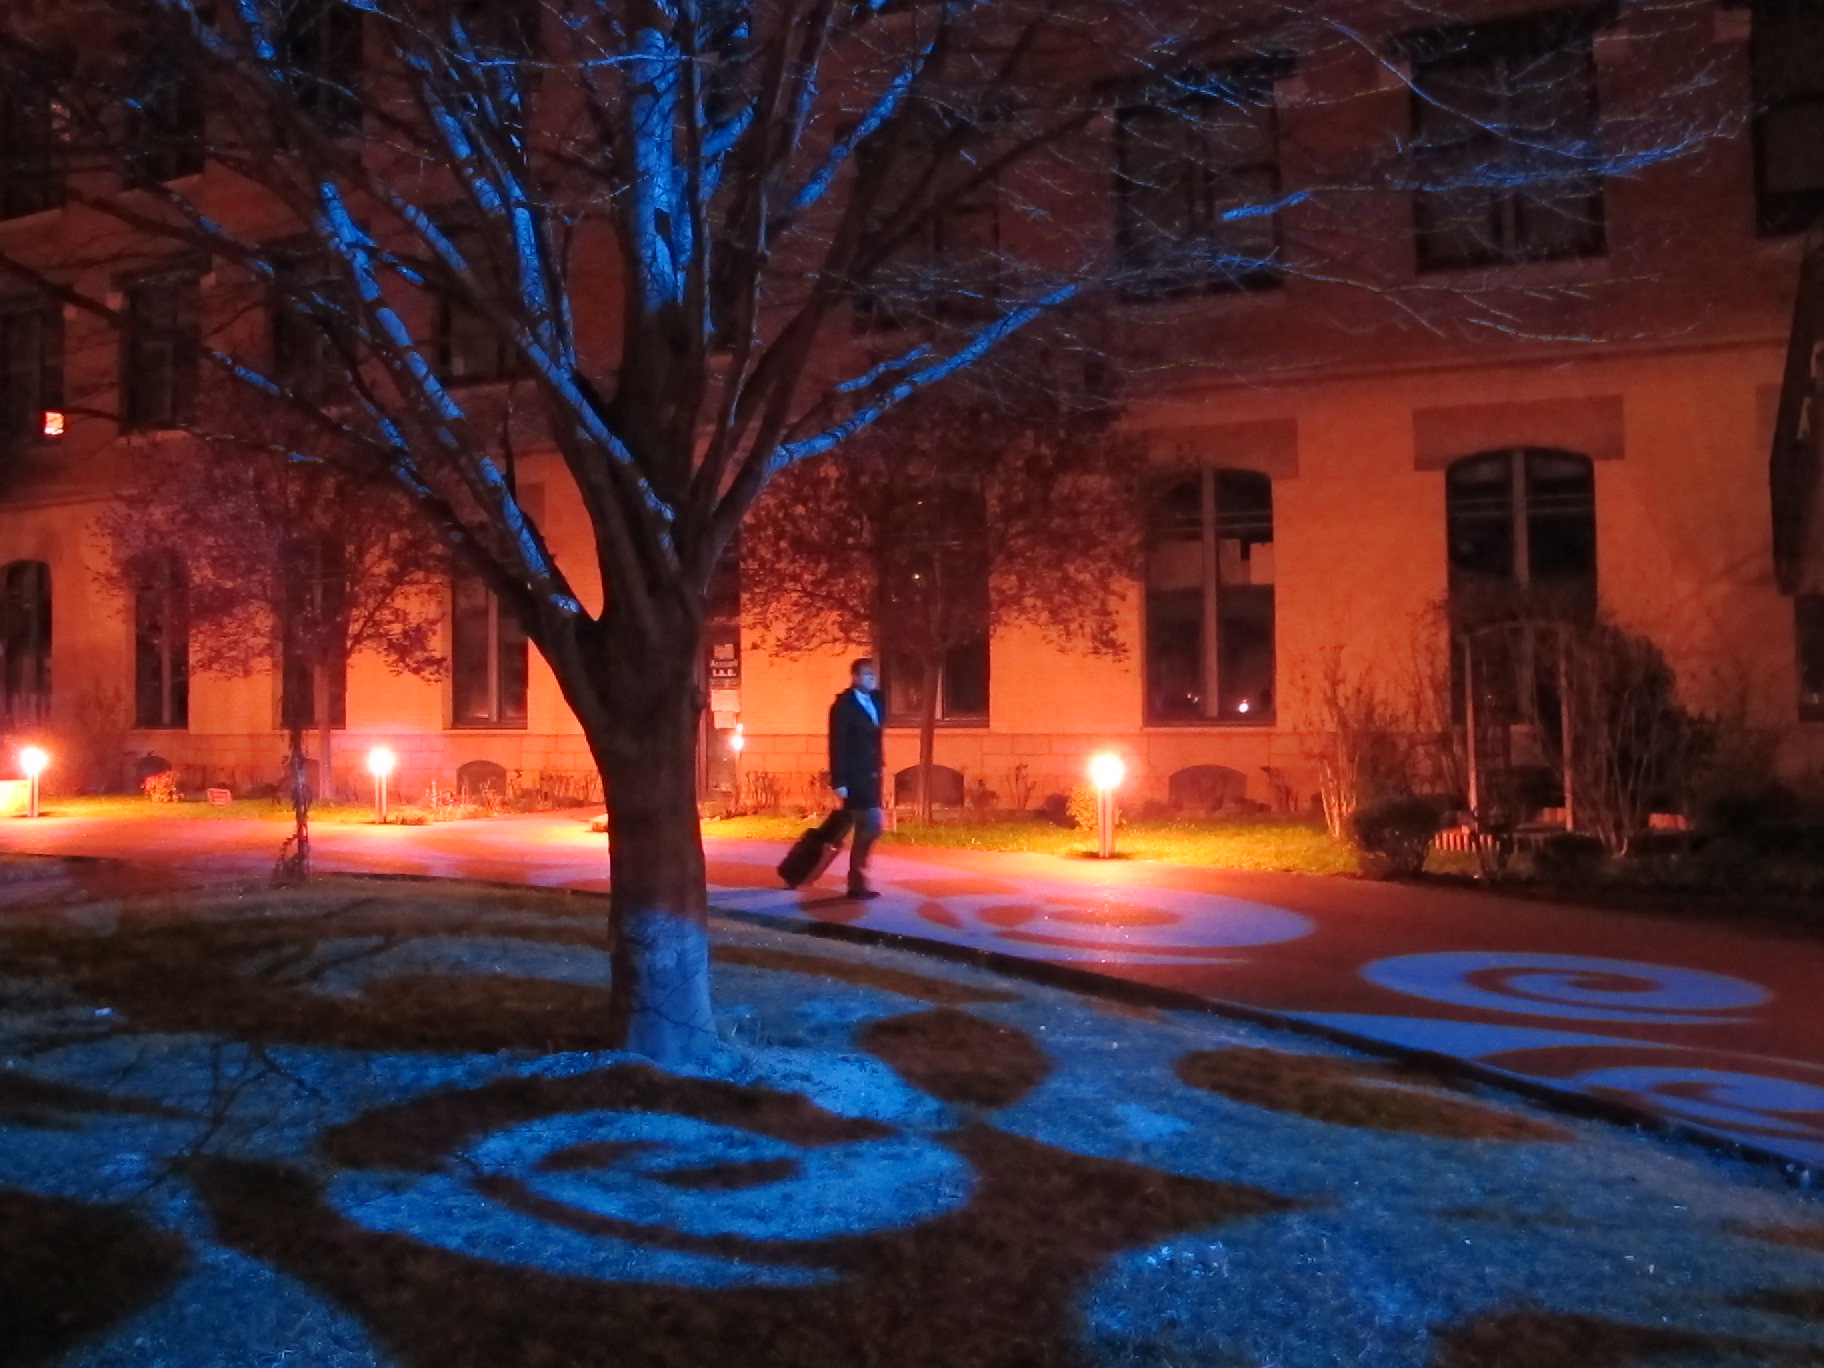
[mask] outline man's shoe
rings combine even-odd
[[[847,889],[847,900],[872,900],[881,896],[879,892],[866,886],[852,883]]]

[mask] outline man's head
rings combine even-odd
[[[851,666],[851,679],[852,687],[867,692],[874,692],[878,687],[878,674],[874,658],[864,657],[854,661]]]

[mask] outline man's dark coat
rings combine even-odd
[[[838,695],[829,712],[830,783],[832,787],[848,790],[843,806],[848,809],[879,808],[882,804],[882,779],[884,760],[882,728],[866,713],[853,688]],[[868,695],[878,716],[884,716],[884,697],[878,690]]]

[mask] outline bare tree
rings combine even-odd
[[[435,532],[400,488],[342,460],[329,433],[300,428],[266,403],[236,416],[233,394],[218,400],[217,415],[242,438],[161,444],[138,462],[136,487],[101,520],[109,556],[106,578],[123,604],[134,605],[152,589],[162,631],[188,643],[188,669],[241,678],[278,665],[282,678],[281,723],[292,739],[290,770],[299,817],[299,854],[308,851],[300,733],[314,724],[318,735],[316,797],[334,797],[332,736],[342,702],[346,666],[359,653],[375,657],[394,673],[435,680],[446,665],[436,648],[450,560]]]
[[[1234,163],[1239,114],[1272,109],[1271,69],[1238,80],[1207,73],[1281,53],[1378,52],[1359,25],[1440,22],[1455,9],[1373,4],[1136,5],[1126,0],[691,0],[236,0],[89,0],[8,7],[0,37],[13,89],[52,89],[92,178],[72,180],[64,259],[0,251],[0,271],[110,324],[131,324],[95,278],[149,237],[208,255],[220,295],[275,296],[303,322],[345,385],[331,405],[277,375],[269,353],[227,324],[207,331],[204,359],[343,442],[362,466],[403,489],[524,625],[581,724],[608,790],[616,1037],[657,1059],[687,1058],[714,1040],[707,988],[706,896],[693,781],[704,601],[715,566],[768,482],[793,466],[836,451],[903,401],[962,372],[1028,323],[1096,286],[1166,291],[1198,278],[1242,284],[1299,270],[1334,279],[1353,269],[1321,222],[1298,260],[1259,227],[1289,204],[1329,203],[1338,229],[1354,226],[1360,191],[1428,189],[1447,244],[1474,232],[1489,185],[1508,198],[1535,181],[1553,222],[1585,223],[1587,202],[1563,190],[1701,143],[1689,80],[1661,101],[1678,119],[1669,133],[1644,105],[1596,139],[1583,126],[1465,105],[1415,182],[1410,158],[1317,167],[1313,186],[1289,190]],[[991,246],[997,269],[949,279],[974,304],[880,356],[853,343],[856,295],[884,295],[990,189],[1004,195],[1009,228]],[[511,461],[499,444],[498,397],[455,384],[492,375],[524,377],[510,406],[562,460],[593,538],[587,558],[561,565],[517,497]],[[1084,206],[1101,198],[1111,122],[1121,125],[1128,212],[1113,231]],[[1550,333],[1553,311],[1506,310],[1507,326]],[[194,184],[179,178],[203,130],[212,169]],[[321,273],[292,271],[299,238]],[[1126,106],[1159,111],[1158,118],[1110,119]]]
[[[917,810],[920,821],[932,818],[935,726],[951,669],[965,656],[976,657],[962,691],[986,684],[986,646],[992,635],[1013,624],[1030,625],[1061,648],[1119,659],[1128,650],[1119,630],[1121,600],[1140,569],[1139,480],[1142,457],[1135,440],[1114,430],[1114,406],[1082,384],[1055,384],[1078,357],[1014,342],[995,360],[943,389],[916,397],[855,440],[842,457],[813,460],[779,478],[759,502],[743,533],[743,612],[762,649],[785,658],[832,646],[872,646],[884,661],[889,692],[914,705],[919,734]]]

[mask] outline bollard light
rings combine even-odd
[[[387,817],[387,780],[395,765],[395,755],[389,748],[377,747],[370,751],[368,757],[368,767],[375,780],[375,821],[384,825]]]
[[[39,816],[40,776],[48,764],[49,758],[45,751],[37,747],[25,747],[19,753],[19,764],[29,780],[27,812],[26,817],[35,818]]]
[[[729,739],[728,744],[731,751],[737,755],[744,749],[745,739],[743,725],[738,723]]]
[[[1089,776],[1097,792],[1098,857],[1106,859],[1113,857],[1115,814],[1114,791],[1122,782],[1125,776],[1125,766],[1120,757],[1111,753],[1103,753],[1091,758]]]

